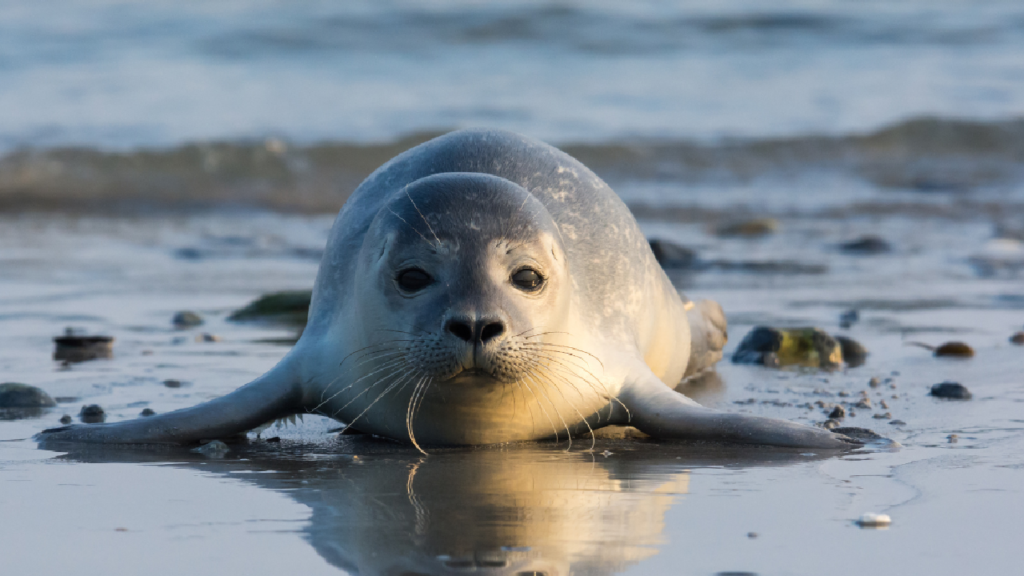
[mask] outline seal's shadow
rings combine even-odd
[[[561,576],[571,574],[614,574],[657,553],[663,542],[664,515],[688,490],[692,467],[756,467],[788,465],[825,457],[790,450],[621,440],[599,440],[593,451],[565,452],[549,444],[444,450],[425,456],[405,447],[364,437],[341,437],[326,444],[260,443],[238,446],[221,459],[212,459],[178,449],[161,450],[73,444],[60,446],[65,459],[82,462],[161,462],[239,478],[263,488],[284,493],[313,511],[303,534],[319,555],[333,565],[355,575],[418,576],[449,574],[498,574],[516,576]]]

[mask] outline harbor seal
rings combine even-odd
[[[371,174],[345,203],[333,225],[315,282],[307,326],[295,347],[269,372],[235,392],[194,407],[134,421],[53,429],[42,432],[41,439],[115,443],[188,443],[237,435],[274,419],[302,412],[326,415],[368,433],[421,445],[473,445],[547,439],[565,440],[607,425],[630,425],[654,437],[817,448],[847,448],[858,442],[830,431],[779,420],[707,409],[672,389],[684,378],[710,367],[721,358],[727,326],[720,307],[712,301],[693,302],[680,295],[661,268],[630,211],[605,182],[572,157],[544,143],[501,130],[462,130],[436,138],[395,157]]]

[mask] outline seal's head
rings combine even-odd
[[[515,382],[531,369],[529,348],[542,340],[546,327],[564,324],[568,312],[565,257],[556,226],[544,206],[524,189],[507,180],[483,174],[453,173],[430,176],[412,183],[386,203],[372,224],[360,255],[358,273],[366,279],[357,300],[373,303],[357,328],[363,331],[363,341],[373,344],[402,343],[410,369],[437,381],[465,380]]]
[[[605,401],[593,383],[569,405],[556,396],[565,378],[576,378],[572,367],[585,353],[558,342],[572,332],[573,286],[558,228],[543,204],[522,187],[499,177],[475,173],[443,173],[420,179],[393,193],[378,212],[365,235],[355,267],[353,300],[360,305],[346,311],[347,323],[335,322],[348,350],[356,350],[342,364],[337,382],[324,396],[332,399],[321,411],[367,431],[395,437],[404,431],[429,443],[473,444],[537,438],[559,433],[548,425],[561,419],[559,430],[578,421],[579,402]],[[426,423],[413,431],[412,417],[420,410],[437,413],[425,419],[437,423],[433,434]]]

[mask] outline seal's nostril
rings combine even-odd
[[[467,322],[459,320],[449,320],[446,326],[447,331],[451,333],[461,340],[468,342],[473,339],[473,330],[470,324]]]
[[[500,322],[492,322],[485,325],[482,330],[480,338],[481,342],[485,343],[499,336],[504,333],[504,325]]]

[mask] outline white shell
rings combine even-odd
[[[890,517],[885,514],[865,513],[857,520],[857,524],[862,527],[886,527],[890,525],[892,521]]]

